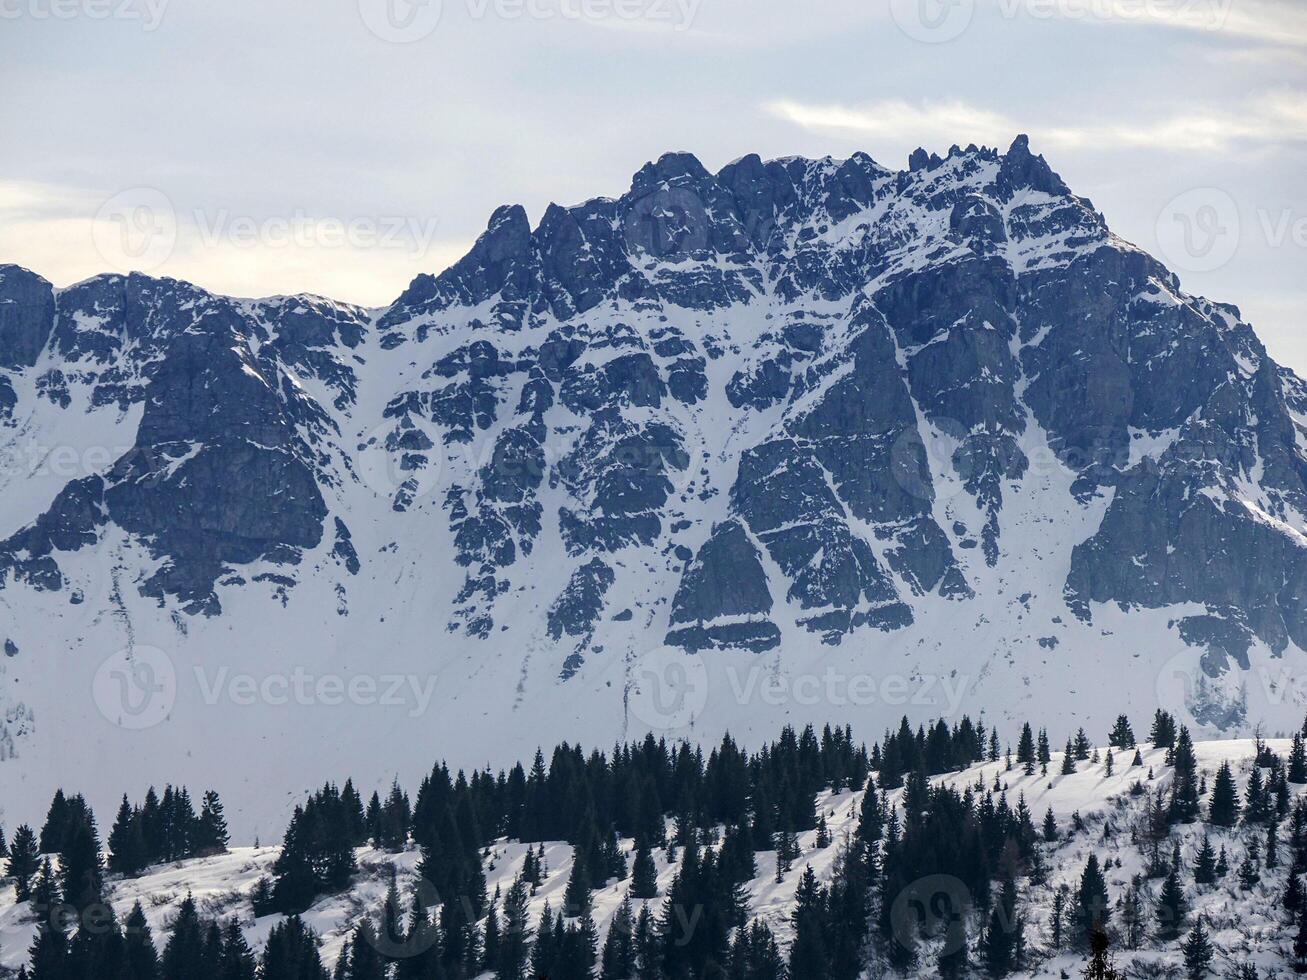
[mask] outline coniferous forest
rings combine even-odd
[[[1123,715],[1103,739],[1078,731],[1055,753],[1044,728],[1002,733],[970,719],[887,731],[869,747],[846,729],[783,729],[776,741],[749,752],[727,736],[711,749],[647,738],[603,752],[563,744],[507,771],[452,772],[439,763],[411,791],[397,783],[364,799],[351,779],[322,786],[295,808],[275,857],[251,886],[244,915],[209,911],[209,903],[188,893],[165,922],[152,927],[142,901],[116,912],[113,894],[165,866],[187,868],[228,854],[229,836],[220,795],[171,786],[123,798],[105,837],[84,797],[62,789],[54,795],[38,831],[23,823],[0,843],[15,899],[34,924],[23,980],[557,980],[851,980],[866,975],[965,977],[1027,975],[1070,956],[1087,977],[1125,976],[1114,964],[1140,950],[1166,951],[1185,976],[1265,977],[1255,961],[1219,963],[1213,935],[1225,926],[1194,910],[1205,895],[1226,894],[1256,910],[1258,942],[1283,969],[1307,973],[1307,810],[1304,732],[1276,746],[1257,739],[1246,769],[1215,758],[1161,710],[1141,738]],[[1052,787],[1082,772],[1125,788],[1092,813],[1034,812],[1015,785]],[[318,904],[349,893],[378,866],[385,900],[354,909],[344,942],[329,956],[312,924]],[[784,909],[753,907],[772,882],[785,883]],[[567,844],[568,870],[551,868],[545,844]],[[497,872],[510,844],[522,855],[509,878]],[[621,898],[597,915],[599,892]]]

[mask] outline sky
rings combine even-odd
[[[952,143],[1006,146],[1022,131],[1077,193],[1092,200],[1117,234],[1153,252],[1179,274],[1186,290],[1237,305],[1279,360],[1307,374],[1307,23],[1301,0],[223,0],[0,0],[0,262],[23,264],[62,287],[99,272],[138,269],[244,297],[310,291],[371,306],[389,303],[418,272],[439,272],[465,252],[500,203],[521,203],[536,222],[547,205],[621,194],[640,165],[668,150],[691,150],[712,170],[747,153],[844,157],[858,149],[897,169],[917,145],[944,154]]]

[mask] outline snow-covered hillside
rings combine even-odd
[[[1152,915],[1160,880],[1145,879],[1145,853],[1141,835],[1150,793],[1169,788],[1172,771],[1165,763],[1166,751],[1144,746],[1141,766],[1131,766],[1132,751],[1118,752],[1113,775],[1107,777],[1104,764],[1080,763],[1078,772],[1058,776],[1062,755],[1055,752],[1048,774],[1027,776],[1002,762],[984,763],[933,781],[957,787],[999,785],[1013,806],[1022,797],[1038,822],[1050,808],[1058,826],[1058,841],[1039,844],[1049,873],[1043,883],[1022,882],[1019,907],[1025,919],[1029,962],[1022,975],[1053,978],[1080,973],[1085,955],[1053,948],[1049,925],[1055,892],[1064,885],[1073,892],[1090,853],[1105,864],[1109,896],[1115,906],[1133,880],[1141,878],[1146,937],[1139,949],[1128,949],[1119,936],[1113,944],[1118,967],[1131,975],[1162,975],[1183,963],[1178,942],[1158,940]],[[1217,953],[1214,967],[1221,975],[1234,964],[1256,964],[1262,976],[1284,974],[1297,924],[1281,905],[1291,861],[1286,845],[1277,867],[1260,866],[1260,881],[1250,889],[1242,888],[1235,873],[1254,839],[1259,848],[1266,835],[1263,827],[1214,828],[1204,821],[1176,826],[1164,847],[1168,857],[1175,842],[1180,844],[1190,924],[1201,916],[1209,927]],[[113,881],[109,898],[121,920],[139,900],[160,946],[181,899],[192,894],[205,916],[239,920],[250,943],[257,949],[280,916],[254,917],[249,897],[257,880],[270,871],[277,847],[234,847],[229,854],[153,868],[137,879]],[[774,854],[757,854],[758,876],[745,888],[751,916],[767,923],[784,946],[792,940],[791,913],[798,879],[809,865],[823,882],[829,879],[838,854],[857,824],[862,792],[824,794],[819,808],[831,831],[832,845],[818,850],[815,831],[799,835],[801,856],[778,882]],[[406,902],[418,883],[416,850],[392,854],[364,847],[357,854],[359,871],[348,892],[320,899],[303,917],[321,937],[323,957],[329,967],[364,916],[379,918],[393,869]],[[0,891],[0,963],[14,969],[24,962],[35,924],[26,904],[15,905],[11,885]],[[1221,762],[1230,762],[1242,795],[1254,762],[1252,740],[1204,741],[1195,746],[1201,776],[1210,784]],[[572,847],[563,843],[545,844],[546,878],[529,900],[532,925],[548,901],[558,910],[572,867]],[[488,890],[504,892],[521,871],[527,845],[500,839],[488,849],[484,862]],[[1213,886],[1193,885],[1192,865],[1204,834],[1226,854],[1231,871]],[[629,881],[612,880],[594,892],[594,917],[602,938],[629,889]],[[678,869],[657,849],[659,894],[664,897]],[[917,976],[935,976],[930,942],[925,943]],[[1288,742],[1270,741],[1268,748],[1286,755]],[[630,856],[634,842],[624,839],[621,849]],[[973,939],[982,924],[978,918],[971,928]],[[898,805],[902,790],[889,795]],[[662,898],[649,900],[656,912]]]
[[[1143,717],[1162,704],[1206,736],[1295,729],[1307,703],[1307,387],[1272,360],[1235,308],[1193,296],[1159,263],[1123,240],[1020,138],[1006,152],[970,146],[891,170],[860,154],[843,161],[746,157],[712,175],[690,154],[670,153],[639,170],[625,195],[548,209],[533,229],[521,207],[499,208],[470,254],[440,275],[421,275],[391,306],[371,311],[311,296],[238,301],[146,275],[100,276],[61,290],[18,266],[0,266],[0,808],[30,811],[61,785],[77,787],[101,813],[154,782],[217,788],[239,841],[278,835],[303,790],[346,777],[413,783],[438,756],[464,767],[501,766],[561,739],[604,745],[648,732],[712,741],[727,729],[746,742],[784,723],[880,725],[967,713],[1004,727],[1035,713],[1101,732],[1119,710]]]

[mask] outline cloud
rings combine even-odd
[[[1017,132],[1030,132],[1040,144],[1061,149],[1148,147],[1187,152],[1221,152],[1243,143],[1272,144],[1307,142],[1307,94],[1288,90],[1266,93],[1246,103],[1239,113],[1194,109],[1156,120],[1089,122],[1077,126],[1043,125],[961,101],[925,102],[914,104],[901,100],[887,100],[855,106],[804,103],[791,100],[777,100],[763,105],[764,112],[813,132],[927,146],[973,143],[1004,146]]]
[[[1106,25],[1160,27],[1204,33],[1215,37],[1228,36],[1293,47],[1307,47],[1307,12],[1298,0],[992,0],[1000,15],[1008,19],[1023,16],[1038,20],[1059,19]]]
[[[85,189],[29,182],[0,181],[0,263],[11,262],[33,270],[62,287],[100,273],[137,271],[187,280],[219,294],[248,297],[308,292],[372,307],[392,302],[417,274],[440,272],[466,253],[470,242],[435,237],[435,221],[406,216],[355,215],[339,218],[299,213],[250,215],[172,209],[170,201],[157,190],[140,188],[110,197]],[[151,206],[150,221],[137,228],[133,224],[142,205]],[[132,233],[144,235],[130,249],[124,243]]]

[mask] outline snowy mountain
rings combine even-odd
[[[1147,713],[1160,702],[1207,733],[1296,728],[1307,700],[1307,384],[1273,361],[1235,308],[1193,296],[1156,260],[1113,235],[1090,202],[1074,194],[1022,137],[1005,153],[973,146],[942,158],[920,151],[897,173],[860,154],[843,161],[744,157],[712,175],[690,154],[670,153],[640,169],[623,196],[548,209],[533,230],[522,207],[500,207],[467,257],[437,276],[421,276],[388,308],[367,310],[313,296],[229,299],[174,280],[106,274],[61,290],[18,266],[0,266],[0,755],[0,798],[37,804],[61,784],[77,786],[101,810],[132,785],[171,781],[218,785],[239,840],[279,833],[300,789],[353,771],[414,779],[437,753],[463,765],[501,764],[563,737],[603,744],[650,729],[699,738],[773,730],[779,720],[879,727],[897,718],[986,713],[993,724],[1038,713],[1102,731],[1119,710]]]
[[[1091,853],[1103,862],[1115,933],[1128,929],[1118,903],[1139,878],[1144,935],[1136,949],[1117,938],[1115,964],[1126,976],[1165,976],[1184,965],[1179,941],[1157,936],[1155,909],[1162,880],[1147,877],[1140,836],[1152,794],[1167,792],[1173,775],[1163,749],[1142,746],[1140,766],[1130,766],[1131,752],[1121,753],[1110,777],[1102,764],[1080,764],[1077,773],[1057,776],[1062,753],[1054,753],[1049,777],[1006,768],[1003,762],[981,764],[931,781],[961,790],[1000,783],[1012,805],[1022,797],[1037,820],[1051,810],[1057,829],[1057,839],[1039,843],[1047,877],[1021,882],[1020,907],[1025,926],[1026,966],[1018,975],[1042,978],[1082,975],[1085,952],[1055,945],[1051,919],[1058,890],[1073,893]],[[1234,965],[1252,964],[1263,977],[1287,966],[1296,925],[1281,903],[1292,864],[1287,847],[1275,867],[1259,865],[1260,880],[1246,889],[1235,874],[1249,850],[1259,850],[1265,830],[1258,827],[1216,828],[1204,821],[1176,826],[1164,849],[1168,858],[1178,842],[1184,871],[1187,932],[1201,916],[1212,936],[1215,976],[1227,976]],[[251,898],[256,882],[271,871],[278,847],[235,847],[227,854],[153,867],[140,877],[111,881],[108,898],[121,922],[139,900],[160,949],[183,899],[190,894],[205,917],[240,921],[247,940],[257,951],[282,915],[255,917]],[[846,790],[821,796],[818,807],[832,835],[829,846],[818,846],[816,830],[799,834],[800,856],[777,881],[775,854],[756,854],[757,877],[743,887],[751,918],[767,924],[785,950],[792,941],[795,891],[806,868],[811,867],[822,882],[830,882],[836,858],[857,825],[863,792]],[[322,939],[321,958],[330,967],[362,920],[380,921],[393,868],[407,908],[407,895],[419,886],[419,852],[413,848],[394,854],[368,847],[357,850],[358,873],[347,891],[319,899],[302,917]],[[0,964],[15,970],[24,963],[38,921],[27,903],[15,903],[12,885],[0,889]],[[547,903],[559,910],[572,869],[574,848],[565,842],[544,844],[546,874],[528,903],[532,928]],[[1195,748],[1200,771],[1209,783],[1223,761],[1232,764],[1241,799],[1254,765],[1254,743],[1245,740],[1198,743]],[[489,893],[505,892],[522,869],[529,845],[503,838],[489,846],[483,862]],[[593,914],[602,942],[631,886],[630,878],[594,886]],[[1229,870],[1209,886],[1189,881],[1204,835],[1225,854]],[[656,916],[679,868],[662,847],[655,850],[659,898],[632,902],[637,912],[645,903]],[[934,962],[944,938],[922,943],[918,976],[935,976]],[[975,938],[983,924],[983,908],[973,911],[967,930]],[[888,795],[896,811],[902,806],[902,790]],[[635,842],[626,838],[620,847],[629,860]],[[1286,753],[1289,744],[1271,742],[1272,750]]]

